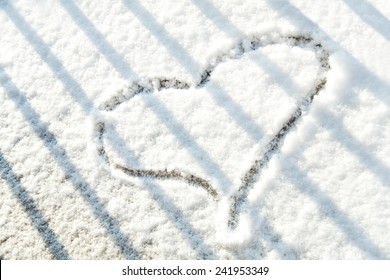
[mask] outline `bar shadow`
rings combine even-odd
[[[46,147],[65,174],[69,174],[69,179],[87,204],[91,209],[93,213],[107,233],[119,248],[124,256],[130,259],[139,259],[140,257],[137,251],[131,246],[131,242],[121,230],[116,220],[110,215],[94,190],[92,186],[90,186],[71,161],[66,152],[59,144],[55,136],[50,132],[45,124],[41,120],[39,115],[32,107],[24,95],[16,86],[4,70],[0,66],[0,73],[1,83],[9,99],[13,101],[16,106],[22,114],[25,120],[31,127],[35,133],[43,142]]]
[[[216,257],[209,246],[205,244],[200,235],[185,218],[180,209],[175,206],[174,202],[165,192],[163,188],[152,179],[145,178],[143,186],[146,187],[151,195],[158,204],[160,208],[165,210],[170,221],[179,229],[183,236],[197,253],[199,259],[215,259]],[[134,152],[129,148],[127,144],[116,131],[114,128],[110,131],[111,145],[118,154],[125,155],[124,159],[127,166],[136,166],[138,169],[143,167],[142,163],[138,160]]]
[[[216,26],[234,40],[234,39],[239,38],[245,38],[244,33],[238,28],[218,9],[211,3],[207,0],[191,0],[194,6],[196,6],[206,17],[212,21],[215,26]]]
[[[353,0],[343,0],[344,3],[357,15],[365,22],[368,24],[377,32],[384,38],[390,42],[390,20],[385,16],[376,8],[371,4],[365,0],[361,0],[357,2]]]
[[[13,6],[10,2],[2,8],[2,9],[15,26],[25,38],[44,62],[48,65],[51,71],[56,78],[62,82],[66,90],[81,107],[85,113],[89,114],[94,105],[87,95],[75,79],[71,75],[61,62],[55,55],[50,48],[39,36],[28,23]]]
[[[284,241],[281,235],[275,231],[271,224],[268,221],[261,213],[260,211],[253,211],[256,209],[252,209],[250,213],[251,219],[258,222],[255,226],[256,237],[266,244],[271,248],[278,254],[280,259],[287,260],[299,260],[300,258],[298,250],[293,247]],[[263,248],[258,248],[258,250],[263,250]]]
[[[277,1],[267,0],[268,5],[298,27],[305,26],[318,33],[339,50],[343,52],[356,73],[360,73],[356,79],[364,83],[369,90],[376,93],[374,97],[390,106],[390,98],[385,93],[390,91],[390,84],[374,74],[347,51],[336,42],[323,30],[314,22],[307,17],[296,7],[288,1],[281,2]],[[363,235],[359,236],[359,232],[364,232],[354,224],[345,214],[341,212],[328,196],[319,190],[304,173],[296,165],[296,176],[291,178],[295,185],[304,193],[311,196],[316,201],[318,205],[325,205],[330,209],[329,213],[323,213],[329,216],[349,238],[354,244],[372,258],[383,258],[384,255],[374,243]],[[364,165],[384,184],[388,186],[389,169],[374,155],[373,155],[342,126],[338,120],[335,120],[333,115],[332,129],[337,130],[337,134],[332,132],[336,139],[352,153],[359,158]],[[297,181],[297,177],[303,180],[301,182]],[[329,112],[326,117],[332,118]],[[307,186],[305,189],[302,185],[302,182]],[[344,137],[349,140],[346,144]],[[360,240],[356,240],[356,234]],[[353,145],[350,148],[349,144]]]
[[[385,259],[386,257],[372,240],[365,236],[364,230],[358,226],[349,218],[347,214],[340,210],[328,195],[319,189],[315,184],[297,165],[290,163],[293,169],[294,170],[286,174],[286,178],[291,181],[298,190],[312,199],[319,207],[318,207],[324,216],[331,219],[356,247],[366,254],[370,259]]]
[[[388,174],[390,174],[390,169],[383,164],[379,159],[367,151],[367,149],[362,149],[362,144],[352,137],[351,134],[336,121],[331,122],[337,125],[337,129],[339,133],[335,134],[340,142],[347,137],[351,146],[344,144],[347,148],[359,158],[381,181],[386,186],[390,180]],[[218,28],[230,36],[234,36],[242,32],[233,25],[231,21],[225,16],[211,3],[207,0],[202,0],[198,1],[192,1]],[[274,9],[278,11],[284,16],[294,21],[293,15],[297,17],[296,21],[301,20],[316,30],[320,30],[322,34],[327,34],[319,28],[320,27],[303,15],[300,11],[287,1],[284,1],[282,5],[275,1],[268,0],[269,5]],[[330,199],[321,194],[322,200],[325,200],[327,204],[333,211],[333,213],[339,213],[341,218],[333,217],[337,225],[352,239],[354,232],[359,232],[359,229],[340,212]],[[259,67],[263,68],[268,65],[266,71],[271,73],[276,72],[274,79],[287,81],[286,86],[284,82],[279,84],[284,88],[287,93],[292,88],[296,88],[294,82],[280,69],[270,61],[267,60],[263,61],[254,61]],[[371,257],[378,257],[383,256],[379,249],[368,238],[362,237],[363,243],[368,246],[360,249],[366,249]],[[390,33],[385,32],[383,28],[390,27],[390,24],[382,25],[378,22],[366,17],[362,19],[367,21],[380,33],[388,40]],[[389,85],[384,81],[377,77],[350,55],[349,58],[352,61],[366,72],[375,77],[375,82],[382,85],[382,87],[389,89]],[[388,23],[389,21],[378,11],[374,7],[367,3],[362,3],[366,8],[378,17],[381,22]],[[344,0],[355,11],[365,15],[359,7],[352,5],[351,0]],[[389,104],[389,99],[382,96],[381,100]],[[343,227],[345,222],[348,227]],[[359,247],[361,245],[357,243],[355,245]],[[366,79],[368,75],[363,74]],[[332,41],[328,35],[326,37]],[[299,181],[294,183],[299,185]],[[305,174],[301,173],[302,177]]]
[[[73,21],[77,24],[80,30],[82,30],[87,37],[96,47],[104,56],[116,70],[124,79],[133,80],[137,78],[136,73],[132,69],[125,61],[123,57],[106,39],[95,26],[72,0],[60,0],[59,2],[71,17]]]
[[[26,118],[39,137],[41,137],[45,144],[67,174],[73,174],[70,178],[85,200],[91,207],[102,225],[115,242],[125,256],[130,259],[137,259],[141,257],[135,249],[131,247],[131,243],[120,229],[118,223],[109,214],[93,189],[91,188],[66,155],[65,151],[59,146],[55,138],[39,120],[39,115],[32,109],[27,100],[17,88],[12,83],[11,87],[13,92],[17,94],[23,102],[19,103],[14,99],[23,114],[32,116],[30,119],[26,116]],[[55,76],[64,84],[65,88],[75,101],[80,104],[85,113],[88,114],[95,109],[93,103],[78,83],[65,68],[56,56],[52,53],[50,49],[39,36],[16,10],[10,4],[2,8],[7,15],[42,59],[49,67]],[[93,38],[96,42],[99,38],[99,33],[94,34],[89,34],[88,38]],[[86,33],[91,32],[95,32],[92,28],[93,25],[86,22],[90,29],[83,31]],[[72,11],[81,12],[80,10],[76,10],[73,6],[69,6],[68,12]],[[104,43],[104,51],[108,57],[107,50],[111,47]],[[189,226],[183,215],[179,220]],[[117,62],[119,66],[126,62],[122,61]],[[81,22],[88,20],[84,15]],[[175,211],[177,217],[181,211]],[[115,55],[115,60],[122,59]],[[79,14],[71,16],[75,19]],[[6,78],[10,83],[10,77]],[[161,206],[165,205],[158,201]],[[166,212],[170,212],[163,207]],[[112,58],[109,62],[113,63]],[[176,221],[175,226],[179,225]],[[126,69],[131,67],[126,66]],[[184,229],[184,226],[179,227]],[[117,67],[113,66],[119,71]]]
[[[239,38],[244,38],[246,37],[242,31],[232,23],[230,19],[223,14],[214,4],[207,0],[191,0],[194,5],[210,20],[223,32],[234,40],[238,37]],[[255,57],[251,57],[251,60],[261,69],[282,88],[288,95],[292,91],[299,91],[297,86],[293,80],[277,65],[267,57],[260,53]]]
[[[155,20],[155,19],[142,5],[138,0],[122,0],[123,4],[132,12],[144,27],[148,29],[152,34],[155,37],[163,44],[171,55],[176,58],[177,61],[181,63],[181,64],[195,80],[198,79],[198,75],[200,68],[198,64],[169,32]]]
[[[365,85],[365,88],[369,89],[371,93],[375,93],[375,97],[390,107],[390,95],[387,94],[390,90],[390,83],[387,81],[379,77],[371,71],[351,54],[336,42],[319,26],[305,15],[296,7],[288,1],[278,1],[266,0],[269,6],[300,29],[303,25],[307,29],[312,30],[320,36],[326,41],[332,45],[332,48],[341,51],[350,64],[350,68],[354,69],[355,80]]]
[[[168,32],[164,27],[160,25],[146,9],[137,1],[122,0],[122,1],[147,29],[149,29],[152,33],[179,62],[185,67],[187,61],[191,61],[191,66],[186,69],[191,73],[192,69],[200,69],[200,67],[180,44]],[[244,111],[241,107],[232,100],[219,84],[213,83],[214,89],[209,91],[212,95],[213,99],[219,104],[224,104],[228,103],[232,106],[224,106],[225,109],[236,123],[241,126],[252,140],[259,141],[263,135],[263,131],[257,125]],[[221,29],[230,36],[240,36],[240,38],[244,38],[241,31],[237,28],[217,9],[213,5],[207,1],[202,0],[201,2],[193,1],[195,5]],[[280,82],[284,77],[283,87],[287,94],[292,89],[296,89],[296,85],[280,68],[264,56],[262,61],[255,61],[256,65],[267,71],[272,73],[277,72],[270,77]],[[298,259],[299,257],[296,252],[283,242],[279,236],[280,247],[276,248],[281,256],[285,256],[287,258]],[[268,223],[268,234],[276,236]],[[260,63],[265,61],[267,68]],[[175,51],[177,48],[179,51],[179,56]],[[214,18],[218,16],[218,21]],[[182,56],[187,59],[182,60]]]
[[[348,149],[350,153],[356,156],[360,161],[360,163],[364,164],[379,181],[386,187],[390,188],[390,168],[384,163],[362,143],[355,138],[347,128],[343,125],[341,120],[336,118],[332,113],[328,112],[323,112],[321,119],[317,117],[317,121],[330,131],[333,137],[346,148]]]
[[[152,14],[144,8],[138,0],[121,0],[124,4],[137,18],[163,45],[190,74],[197,80],[200,82],[196,85],[200,87],[202,77],[199,77],[199,73],[203,69],[169,32],[155,20]],[[251,118],[240,105],[234,102],[218,83],[214,83],[215,90],[209,90],[213,98],[217,103],[222,104],[226,101],[231,105],[223,107],[239,127],[240,126],[253,140],[258,141],[263,135],[263,131]]]
[[[297,8],[287,1],[284,1],[281,5],[280,2],[276,2],[267,0],[270,6],[294,23],[295,23],[299,26],[302,22],[309,26],[314,30],[317,30],[346,54],[348,59],[354,66],[355,71],[360,70],[362,77],[359,81],[363,82],[372,93],[377,93],[373,96],[390,106],[390,97],[380,93],[383,91],[384,93],[390,91],[390,84],[382,80],[369,70],[329,37],[318,25],[309,19]],[[339,138],[341,144],[342,144],[359,158],[374,175],[379,178],[381,182],[387,185],[389,181],[388,176],[389,172],[389,168],[384,165],[378,158],[363,147],[363,144],[359,143],[347,130],[340,125],[340,121],[335,120],[332,124],[342,135],[351,141],[352,148],[342,140],[339,135],[334,135]],[[329,112],[328,118],[335,118]],[[345,91],[352,90],[349,88],[344,88]],[[369,79],[373,82],[365,82]],[[383,90],[379,90],[376,86]]]
[[[65,260],[70,259],[68,253],[64,247],[58,239],[54,231],[50,227],[42,212],[39,209],[33,199],[29,194],[27,190],[22,185],[18,176],[14,172],[10,164],[4,157],[3,153],[0,150],[0,177],[5,180],[13,194],[18,200],[20,204],[24,209],[30,219],[32,224],[36,229],[45,243],[47,247],[53,256],[57,259],[61,260]],[[0,81],[3,83],[2,79],[0,77]],[[0,75],[2,74],[0,71]]]
[[[61,63],[50,51],[50,50],[38,36],[17,12],[11,10],[11,13],[8,13],[15,24],[21,31],[37,52],[50,67],[54,73],[59,73],[61,74],[56,74],[57,78],[63,81],[68,91],[83,107],[84,111],[89,112],[93,107],[93,103],[89,101],[82,89],[66,70]],[[159,26],[157,22],[152,17],[152,21],[144,24],[152,28],[152,33],[161,38],[160,40],[167,46],[170,46],[172,54],[176,53],[173,50],[178,47],[183,50],[179,56],[175,55],[182,62],[182,57],[186,57],[187,52],[165,31],[165,34],[163,27]],[[88,31],[84,30],[84,32],[93,34],[87,37],[89,37],[91,41],[97,44],[101,35],[93,26],[88,26]],[[49,148],[50,152],[54,148],[63,151],[58,145],[53,135],[49,133],[46,128],[48,139],[54,139],[55,140],[53,148]],[[151,15],[142,7],[140,11],[143,16],[149,21]],[[79,24],[80,27],[84,22],[87,26],[88,24],[83,17],[78,17]],[[112,63],[116,63],[117,67],[113,66],[119,71],[124,68],[118,67],[122,63],[114,62],[108,59]],[[105,46],[102,51],[106,53],[105,57],[108,56],[109,47]],[[193,73],[191,69],[196,66],[196,63],[186,68],[191,73]],[[37,115],[32,109],[30,105],[27,105],[29,113],[33,112],[33,115]],[[56,159],[62,157],[53,152],[52,152]],[[46,145],[50,147],[50,141],[48,142],[44,139]],[[41,126],[38,115],[38,127]],[[67,10],[70,11],[75,11],[72,7]],[[177,127],[175,126],[171,128],[176,131]],[[182,63],[186,64],[188,57]],[[81,10],[75,10],[77,14]],[[66,157],[66,163],[70,160]],[[37,129],[37,133],[39,136],[39,129]],[[164,35],[161,37],[161,31]],[[34,125],[30,123],[32,126],[34,129]],[[168,37],[164,36],[168,34]],[[67,167],[63,167],[68,170]]]

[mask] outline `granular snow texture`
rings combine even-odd
[[[319,1],[298,0],[236,1],[198,0],[174,1],[106,0],[102,1],[0,0],[0,255],[2,259],[390,259],[390,77],[390,2],[382,0],[341,0]]]

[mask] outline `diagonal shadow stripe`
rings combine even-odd
[[[257,226],[258,233],[261,237],[264,242],[268,244],[272,249],[276,251],[281,259],[293,260],[297,260],[301,259],[296,249],[291,246],[291,245],[284,241],[281,235],[277,233],[265,217],[259,212],[251,211],[251,215],[253,220],[257,221],[261,221]]]
[[[7,95],[15,104],[22,114],[25,120],[31,127],[36,134],[43,142],[46,147],[50,152],[57,163],[64,173],[69,175],[70,180],[76,189],[80,194],[84,200],[90,207],[93,213],[107,233],[119,248],[124,256],[125,256],[129,259],[139,259],[140,257],[136,250],[131,246],[131,242],[121,230],[116,220],[112,217],[110,215],[96,193],[77,169],[68,157],[66,152],[58,143],[56,138],[41,121],[40,117],[31,106],[27,99],[11,80],[11,79],[0,66],[0,82]]]
[[[269,6],[286,18],[293,24],[299,27],[304,25],[316,31],[328,41],[332,43],[337,49],[343,52],[346,58],[353,68],[356,75],[355,80],[359,82],[362,88],[368,88],[373,96],[388,106],[390,106],[390,99],[388,93],[390,89],[390,84],[372,72],[363,64],[359,61],[350,53],[332,39],[330,35],[314,22],[301,12],[298,8],[288,1],[275,1],[267,0]],[[364,147],[342,126],[338,124],[340,122],[333,122],[334,129],[343,136],[347,138],[348,145],[341,137],[332,131],[334,137],[346,148],[361,160],[361,163],[365,165],[379,180],[387,186],[388,182],[387,168],[377,157],[367,150],[363,150]],[[364,237],[361,238],[362,245],[354,239],[355,231],[361,232],[361,229],[355,227],[350,219],[345,219],[346,215],[340,212],[340,217],[333,215],[329,215],[340,229],[344,231],[362,251],[366,252],[369,257],[376,258],[384,258],[383,254],[372,241]],[[337,206],[325,195],[318,190],[319,198],[312,196],[320,206],[321,199],[332,209],[337,210]],[[311,191],[308,193],[312,194],[316,192],[315,185],[308,181]],[[302,187],[299,182],[295,181],[297,187]],[[305,176],[304,172],[300,172],[301,176]],[[326,117],[332,118],[332,114]],[[351,144],[351,148],[348,144]]]
[[[67,91],[78,103],[85,112],[88,114],[95,104],[89,99],[87,95],[75,79],[71,75],[63,65],[60,60],[56,57],[50,48],[46,44],[19,13],[14,8],[11,3],[7,3],[9,4],[1,8],[7,15],[9,19],[13,22],[16,27],[30,44],[34,49],[35,51],[48,66],[56,78],[62,82],[64,86]]]
[[[218,182],[219,188],[224,194],[228,193],[229,187],[231,187],[233,184],[225,174],[223,170],[219,166],[209,155],[197,142],[190,134],[180,122],[176,120],[176,119],[166,106],[156,98],[152,99],[145,98],[144,101],[149,108],[161,119],[169,119],[169,121],[162,122],[173,134],[177,135],[177,139],[189,152],[193,158],[197,160],[199,164],[205,172],[212,177],[215,177]]]
[[[4,157],[0,150],[0,177],[5,180],[13,194],[19,201],[22,206],[29,217],[34,227],[36,228],[47,247],[56,259],[63,260],[69,259],[69,256],[67,252],[64,247],[58,239],[54,231],[50,227],[47,221],[42,213],[37,206],[33,199],[29,194],[27,190],[22,185],[19,178],[13,171],[10,164]]]
[[[176,207],[174,201],[167,195],[162,187],[151,179],[153,176],[145,179],[144,185],[152,196],[162,209],[166,209],[167,216],[176,226],[184,237],[196,252],[199,259],[215,259],[216,257],[212,250],[203,240],[200,234],[186,219],[180,209]],[[116,144],[112,146],[117,152],[126,154],[126,164],[130,166],[137,166],[142,167],[142,163],[137,158],[127,144],[114,129],[110,130],[112,141]],[[100,154],[105,155],[103,131],[101,131],[99,136]],[[134,176],[134,174],[128,174],[132,170],[124,168],[120,171],[130,176]],[[108,157],[104,159],[108,161]]]
[[[379,158],[372,152],[370,152],[366,145],[362,143],[352,135],[350,131],[342,124],[342,120],[338,118],[330,112],[323,112],[317,118],[317,122],[320,123],[328,129],[333,137],[335,139],[340,143],[352,154],[359,159],[360,163],[368,167],[367,169],[371,171],[372,174],[376,176],[383,185],[384,186],[390,188],[390,168]]]
[[[390,96],[387,94],[390,90],[390,84],[374,74],[353,56],[345,50],[315,23],[308,18],[297,8],[292,4],[285,0],[282,4],[267,0],[270,6],[294,23],[298,25],[302,22],[313,29],[317,30],[346,54],[349,61],[352,65],[354,69],[359,69],[360,74],[356,78],[373,93],[375,93],[374,97],[386,104],[390,107]],[[345,143],[339,135],[334,135],[339,142],[359,158],[364,165],[384,184],[388,186],[389,168],[373,154],[363,147],[362,143],[359,143],[343,126],[339,125],[339,120],[335,120],[333,115],[328,113],[323,118],[330,118],[333,120],[332,124],[337,131],[339,133],[348,139],[350,146]],[[351,90],[349,87],[344,90]]]
[[[60,0],[59,2],[68,13],[74,21],[89,39],[111,64],[124,79],[133,79],[137,76],[127,63],[125,61],[121,54],[112,46],[88,18],[87,18],[74,1],[66,0]]]
[[[312,180],[295,164],[291,164],[292,170],[286,176],[300,192],[308,196],[317,204],[320,211],[326,217],[332,220],[351,242],[371,259],[385,259],[386,257],[381,251],[375,243],[366,236],[363,229],[356,225],[354,223],[348,216],[348,215],[338,208],[337,206],[327,194],[318,188]]]
[[[68,93],[70,93],[74,100],[80,104],[85,113],[89,114],[94,108],[94,104],[88,97],[82,88],[66,69],[45,43],[17,11],[10,4],[2,8],[11,20],[42,59],[49,67],[53,73],[63,84]],[[83,179],[80,185],[78,179],[71,177],[71,179],[75,179],[74,184],[83,195],[85,188],[87,192],[83,197],[91,206],[93,209],[95,201],[99,206],[95,214],[110,235],[128,258],[139,258],[139,254],[130,246],[128,241],[117,223],[108,213],[91,187]],[[56,154],[52,152],[55,157],[61,162],[61,154],[66,155],[62,148],[57,145],[56,141],[55,150],[60,147],[60,151]],[[70,164],[73,167],[61,166],[66,170],[72,170],[74,167],[67,156],[65,160],[66,165]],[[180,221],[183,223],[189,224],[187,223],[182,215]],[[80,174],[76,171],[76,177],[82,178]],[[50,139],[44,143],[49,145]],[[48,131],[47,135],[54,137]],[[106,216],[108,220],[104,226]],[[37,115],[31,108],[32,113]],[[198,250],[195,246],[193,250]],[[178,226],[177,221],[174,225]],[[20,96],[22,94],[18,91]],[[112,231],[109,230],[113,227]],[[125,240],[123,244],[121,242]],[[14,87],[17,91],[16,86]],[[26,100],[23,95],[24,100]]]
[[[211,67],[206,67],[206,71],[201,73],[203,67],[200,66],[188,52],[163,26],[159,24],[150,12],[137,0],[121,0],[124,4],[140,22],[146,28],[151,32],[156,39],[158,39],[171,55],[197,80],[201,78],[195,86],[203,86],[207,80],[209,73],[213,69],[207,69]],[[225,101],[229,102],[230,106],[223,107],[239,127],[240,126],[255,142],[263,135],[263,131],[249,115],[245,111],[239,104],[235,103],[223,89],[223,87],[214,82],[214,90],[209,91],[214,100],[218,103]]]
[[[246,172],[242,178],[242,183],[237,191],[232,196],[232,205],[230,211],[230,216],[229,225],[233,227],[237,226],[239,209],[245,202],[249,191],[253,186],[260,174],[262,169],[266,166],[273,155],[278,152],[284,138],[287,134],[295,125],[302,115],[302,112],[307,110],[315,97],[327,83],[324,74],[330,67],[328,60],[329,55],[320,43],[315,43],[312,38],[303,36],[293,37],[288,36],[283,38],[286,43],[304,48],[310,48],[319,54],[316,55],[320,65],[315,82],[307,94],[300,102],[300,104],[284,124],[267,145],[264,154],[258,154],[259,158],[254,162],[250,169]],[[190,146],[191,150],[202,155],[202,157],[207,159],[204,152],[195,145],[186,139],[191,139],[186,131],[182,129],[181,125],[172,117],[168,109],[159,102],[158,99],[149,99],[145,96],[145,102],[153,111],[176,136],[185,146]],[[150,177],[164,179],[168,178],[182,179],[186,179],[182,176],[178,176],[173,174],[168,174],[166,170],[140,169],[137,163],[134,165],[130,164],[131,167],[124,167],[117,164],[113,167],[120,170],[130,176],[139,177]],[[184,89],[176,87],[177,80],[172,80],[165,85],[162,83],[161,87],[157,89],[152,86],[152,81],[150,81],[151,86],[144,87],[136,84],[128,88],[132,90],[129,98],[124,98],[119,102],[119,98],[113,103],[114,107],[109,106],[105,109],[110,111],[124,102],[132,98],[137,94],[149,94],[159,90],[169,88]],[[264,43],[260,40],[251,42],[253,46],[251,50],[268,45],[277,44],[273,41]],[[98,134],[100,140],[104,135],[104,122],[99,122],[96,126],[102,128]],[[202,165],[203,169],[207,172],[215,167],[210,162]],[[215,189],[209,183],[207,187],[203,186],[214,198],[216,196],[209,192]],[[110,161],[105,153],[99,153],[110,166]],[[215,67],[205,70],[210,77]],[[165,121],[168,118],[174,119],[173,124],[169,121]],[[239,57],[233,56],[228,58],[236,59]],[[102,147],[97,149],[105,150],[102,143]],[[209,81],[206,78],[204,85]],[[153,107],[153,102],[158,104]],[[182,82],[178,84],[186,84],[186,82]],[[246,52],[244,50],[241,56]],[[222,58],[220,62],[225,61]],[[197,161],[201,161],[200,157]]]
[[[377,9],[371,4],[365,0],[356,1],[354,0],[343,0],[344,3],[356,14],[365,22],[371,26],[378,33],[387,40],[390,41],[390,20],[387,18]]]
[[[362,20],[369,24],[386,39],[390,40],[390,28],[389,21],[384,15],[368,2],[364,0],[354,4],[353,0],[343,0],[352,10],[362,18]],[[339,125],[337,125],[338,132],[349,139],[351,146],[345,145],[349,150],[362,160],[368,161],[371,170],[383,183],[388,182],[387,174],[390,174],[387,167],[377,158],[366,151],[361,149],[360,143],[352,137],[346,129]],[[233,25],[231,21],[224,16],[214,5],[207,0],[199,0],[192,3],[199,8],[220,30],[233,37],[242,32]],[[304,21],[309,22],[309,26],[318,27],[315,23],[303,15],[300,11],[286,0],[283,5]],[[367,249],[370,257],[381,256],[379,249],[369,240],[363,237],[363,241],[366,247],[362,249]],[[336,219],[336,223],[351,237],[353,233],[352,229],[359,230],[346,218],[341,222]],[[269,5],[287,17],[294,20],[294,16],[279,8],[277,1],[268,1]],[[277,72],[279,76],[278,80],[284,78],[285,74],[267,61],[263,61],[259,66],[263,67],[269,63],[270,68]],[[366,68],[350,55],[350,59],[356,64],[365,70],[365,72],[370,72]],[[388,84],[379,78],[375,77],[376,82],[389,88]],[[287,80],[287,84],[284,90],[288,91],[289,87],[294,88],[294,84]],[[335,205],[326,199],[330,207],[335,209]],[[323,34],[326,34],[329,40],[333,41],[326,33],[321,30]],[[341,137],[338,133],[337,138],[341,143]],[[389,103],[388,98],[381,100]],[[373,75],[364,75],[366,78]],[[333,121],[334,125],[340,123]],[[347,226],[343,226],[346,222]]]
[[[208,0],[192,0],[192,3],[216,26],[223,32],[234,40],[237,38],[246,38],[245,34],[226,16],[212,3]],[[270,59],[266,56],[259,52],[257,56],[250,57],[252,58],[250,59],[272,79],[288,94],[292,91],[298,92],[299,91],[298,87],[288,74]],[[247,121],[242,122],[247,124]],[[255,46],[256,49],[259,46]]]
[[[383,79],[371,71],[361,62],[345,49],[338,43],[332,39],[330,35],[326,32],[317,24],[301,12],[298,8],[288,1],[280,1],[266,0],[269,6],[279,13],[280,15],[284,17],[297,27],[301,29],[303,25],[308,29],[314,30],[327,41],[333,44],[338,50],[342,51],[346,58],[350,64],[350,68],[354,70],[355,78],[360,84],[364,84],[364,87],[375,93],[375,97],[390,107],[390,97],[388,93],[390,90],[390,85],[389,81]]]
[[[209,19],[213,22],[214,25],[218,27],[218,28],[229,36],[233,38],[243,38],[245,37],[242,31],[231,22],[223,13],[210,2],[207,0],[191,0],[193,4],[194,5]]]
[[[166,48],[171,55],[176,58],[194,79],[198,80],[198,73],[200,69],[198,64],[176,39],[161,25],[160,25],[149,11],[137,0],[123,0],[124,5],[133,13],[140,22],[143,25],[151,32],[153,36],[157,38]]]

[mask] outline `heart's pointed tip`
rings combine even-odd
[[[216,216],[216,234],[218,243],[223,246],[229,248],[238,248],[244,246],[249,243],[253,236],[253,223],[251,219],[250,213],[246,211],[241,211],[237,219],[237,223],[235,227],[230,226],[231,214],[230,208],[231,200],[225,196],[220,199]]]
[[[227,225],[217,225],[216,234],[218,243],[224,247],[231,248],[239,248],[244,246],[248,244],[252,240],[253,234],[252,232],[253,230],[248,218],[243,216],[240,220],[240,224],[234,229],[232,229]]]

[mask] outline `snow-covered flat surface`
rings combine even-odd
[[[176,1],[138,1],[0,0],[0,258],[5,259],[373,259],[390,259],[390,3],[384,0],[278,1],[222,1],[200,0]]]

